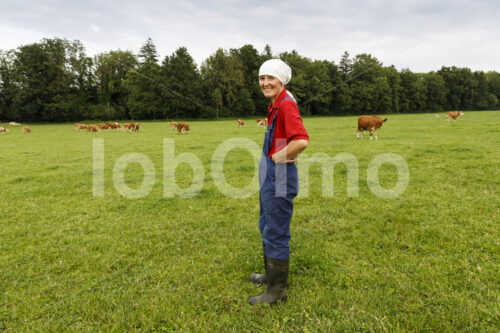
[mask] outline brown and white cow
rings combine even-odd
[[[138,132],[140,127],[140,124],[138,123],[132,123],[130,127],[130,131],[133,132]]]
[[[170,124],[171,130],[175,130],[177,127],[177,122],[170,122]]]
[[[263,127],[267,126],[267,118],[263,118],[261,119],[257,119],[257,127]]]
[[[23,126],[23,134],[29,134],[31,133],[31,129],[27,126]]]
[[[83,124],[77,123],[75,125],[75,130],[76,130],[85,129],[83,130],[87,129],[87,126]]]
[[[243,126],[244,128],[245,124],[244,121],[240,119],[239,119],[235,122],[237,123],[237,127]]]
[[[177,123],[177,128],[178,134],[180,134],[184,131],[186,133],[190,132],[190,130],[189,125],[185,122],[179,122],[181,123]]]
[[[97,127],[100,129],[105,130],[109,130],[110,128],[110,126],[106,123],[100,123],[96,125],[98,126]]]
[[[108,122],[107,125],[108,125],[110,129],[119,129],[121,128],[119,124],[120,123],[114,122]]]
[[[456,121],[457,118],[464,114],[462,111],[450,111],[446,113],[447,117],[447,121],[450,121],[448,120],[452,119]]]
[[[0,126],[0,133],[8,133],[9,131],[9,130],[5,128]]]
[[[96,125],[91,124],[86,126],[87,132],[100,132],[100,128]]]
[[[363,137],[363,131],[365,130],[369,130],[370,132],[370,140],[373,139],[373,134],[375,137],[375,139],[378,139],[376,132],[383,124],[387,119],[388,118],[383,119],[377,116],[371,116],[363,115],[358,118],[358,128],[357,137],[358,139]]]

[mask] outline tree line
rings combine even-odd
[[[427,73],[414,73],[407,69],[399,71],[393,66],[385,66],[370,54],[361,54],[351,57],[346,51],[337,63],[329,60],[312,60],[293,51],[274,55],[268,45],[261,53],[251,45],[228,50],[219,48],[198,67],[186,49],[182,47],[160,60],[154,42],[149,38],[137,53],[119,50],[101,53],[93,57],[88,57],[82,42],[55,38],[21,46],[14,50],[0,51],[0,120],[53,122],[82,120],[211,118],[261,116],[265,114],[269,101],[262,95],[257,80],[259,66],[267,59],[279,57],[292,67],[293,75],[288,87],[297,99],[302,115],[372,114],[437,112],[445,110],[487,110],[500,108],[500,73],[493,72],[472,71],[468,68],[446,67]]]

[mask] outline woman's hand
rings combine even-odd
[[[276,163],[290,163],[298,161],[296,159],[290,160],[292,159],[286,159],[286,155],[285,157],[279,156],[283,154],[276,153],[272,155],[272,160]]]
[[[272,155],[272,160],[276,163],[286,163],[297,162],[296,158],[298,154],[299,154],[306,148],[308,144],[308,140],[292,140],[286,147]]]

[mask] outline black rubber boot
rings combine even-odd
[[[249,304],[254,305],[263,303],[274,304],[279,300],[284,301],[288,300],[287,299],[286,289],[289,267],[289,259],[283,260],[276,259],[268,257],[267,260],[267,281],[268,285],[266,291],[262,295],[249,298]]]
[[[263,255],[264,261],[265,273],[264,274],[256,273],[251,274],[250,278],[251,282],[252,282],[257,285],[260,286],[267,283],[267,275],[266,277],[267,271],[267,257],[265,253],[265,248],[263,245]]]

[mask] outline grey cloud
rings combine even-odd
[[[372,54],[387,65],[394,64],[399,68],[407,67],[416,71],[436,70],[442,65],[454,65],[467,66],[475,69],[500,70],[500,49],[495,40],[500,33],[496,19],[499,13],[500,2],[496,0],[445,0],[441,1],[421,0],[389,0],[373,1],[363,0],[341,1],[239,1],[162,1],[158,0],[132,1],[102,1],[90,0],[77,2],[55,1],[15,1],[9,0],[3,3],[0,15],[0,49],[6,49],[36,41],[42,35],[49,38],[55,36],[81,40],[90,54],[121,48],[137,51],[148,37],[152,37],[162,57],[172,53],[178,47],[185,46],[199,64],[219,47],[233,48],[252,43],[259,50],[269,43],[276,52],[296,50],[301,54],[316,59],[339,60],[345,49],[352,55],[363,52]]]

